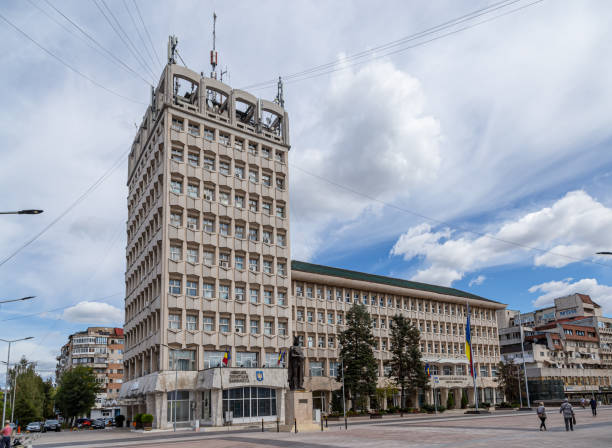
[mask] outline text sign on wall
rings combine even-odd
[[[229,372],[229,383],[249,383],[249,379],[248,375],[246,371],[242,371],[234,370]]]

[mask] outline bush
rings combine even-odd
[[[498,403],[497,407],[502,408],[511,408],[513,407],[511,403],[507,402],[503,402],[499,404]]]
[[[152,414],[146,414],[146,413],[141,415],[141,423],[145,424],[149,424],[152,423],[154,418]]]
[[[479,407],[487,409],[491,407],[491,404],[488,402],[483,402],[479,404]]]
[[[434,413],[436,410],[441,413],[445,411],[447,407],[443,406],[439,406],[435,407],[432,405],[428,404],[424,404],[421,408],[421,412],[422,411],[429,413]]]
[[[123,427],[123,425],[125,421],[125,416],[123,415],[117,415],[115,418],[115,423],[116,427]]]
[[[139,413],[134,416],[133,421],[137,423],[142,423],[142,418],[143,414],[141,413]]]
[[[468,404],[468,400],[465,391],[462,392],[461,405],[461,409],[466,409]]]
[[[453,409],[455,406],[454,394],[449,392],[446,407],[449,409]]]

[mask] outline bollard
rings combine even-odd
[[[345,415],[344,419],[345,425],[345,429],[346,431],[348,427],[347,424],[347,418]]]
[[[296,433],[298,433],[297,421],[298,420],[294,418],[295,432]]]
[[[320,421],[321,431],[324,431],[323,422],[323,416],[321,416]]]
[[[277,434],[279,431],[279,424],[280,420],[277,416],[276,424],[277,428]]]
[[[325,427],[328,428],[328,418],[329,417],[325,416]]]
[[[261,432],[264,432],[264,420],[262,417],[261,426]]]

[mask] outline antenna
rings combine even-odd
[[[224,70],[222,69],[220,72],[220,81],[223,82],[223,76],[227,74],[229,79],[229,74],[226,66]]]
[[[175,64],[176,62],[175,56],[178,43],[178,39],[176,36],[172,35],[170,37],[169,35],[168,48],[168,64]]]
[[[279,75],[277,86],[277,95],[274,101],[274,102],[278,104],[283,108],[285,108],[284,107],[283,84],[282,79]]]
[[[216,21],[217,17],[215,12],[213,12],[213,47],[210,53],[210,61],[212,70],[211,71],[211,78],[217,79],[216,67],[218,63],[218,55],[216,49]]]

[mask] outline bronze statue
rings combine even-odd
[[[289,349],[288,370],[288,374],[289,390],[303,390],[304,370],[304,354],[301,347],[299,345],[299,338],[294,336],[293,346]]]

